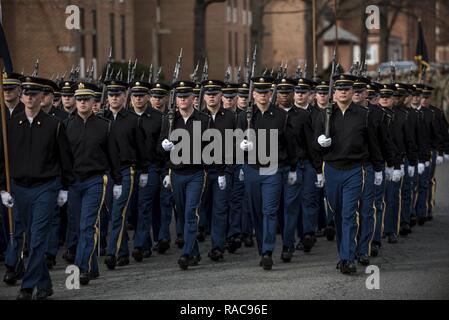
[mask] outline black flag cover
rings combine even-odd
[[[420,72],[429,68],[430,67],[429,63],[428,52],[421,21],[419,21],[418,24],[418,39],[416,51],[415,59],[418,64]]]
[[[6,39],[2,23],[0,21],[0,57],[3,61],[6,73],[12,73],[13,71],[13,66]]]

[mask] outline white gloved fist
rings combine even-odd
[[[1,197],[3,205],[7,207],[8,208],[12,208],[14,205],[14,200],[11,195],[7,192],[5,191],[1,191]]]
[[[426,161],[425,164],[426,169],[427,168],[430,167],[430,161]]]
[[[243,169],[240,169],[239,176],[239,181],[242,182],[244,181],[244,173]]]
[[[57,204],[59,207],[63,207],[66,202],[67,202],[68,198],[68,191],[62,190],[60,190],[57,197]]]
[[[295,171],[291,171],[288,173],[287,184],[291,186],[296,184],[297,180],[297,172]]]
[[[245,140],[242,141],[240,145],[240,149],[246,152],[249,152],[253,150],[254,149],[254,145],[253,142],[249,141],[245,139]]]
[[[394,170],[392,176],[392,181],[395,183],[400,182],[402,177],[402,173],[401,170]]]
[[[114,185],[113,188],[113,197],[116,201],[117,200],[121,197],[122,193],[122,185]]]
[[[169,175],[165,176],[165,177],[163,181],[163,184],[164,188],[169,189],[171,189],[171,179],[170,175]]]
[[[139,178],[139,185],[141,188],[145,188],[147,186],[148,182],[148,174],[141,174]]]
[[[445,161],[449,161],[449,154],[444,154],[444,159]]]
[[[383,172],[381,171],[379,172],[375,172],[375,176],[374,183],[375,186],[381,186],[383,181]]]
[[[424,173],[425,169],[425,164],[423,163],[419,163],[418,166],[418,174],[421,175]]]
[[[442,156],[437,156],[436,161],[436,165],[439,165],[443,164],[444,160],[444,157]]]
[[[223,191],[224,190],[225,190],[227,185],[226,178],[225,176],[219,176],[218,179],[218,183],[219,189]]]
[[[392,167],[387,167],[385,170],[385,175],[386,181],[391,181],[392,179],[393,174],[394,170],[394,168]]]
[[[321,189],[322,188],[324,187],[325,181],[324,174],[320,173],[322,174],[317,174],[317,182],[315,183],[316,187]]]
[[[332,143],[332,139],[330,138],[328,138],[324,135],[322,135],[318,138],[318,142],[321,147],[326,148],[330,147]]]
[[[408,166],[408,176],[411,178],[413,178],[415,174],[415,167],[413,166]]]
[[[162,143],[162,148],[167,152],[169,152],[173,150],[174,149],[174,145],[173,142],[172,142],[167,139],[165,139]]]

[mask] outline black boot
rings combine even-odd
[[[107,266],[109,270],[114,270],[117,264],[117,260],[115,256],[109,255],[105,258],[105,263]]]
[[[282,250],[281,256],[281,260],[286,263],[287,263],[291,262],[293,255],[293,250],[291,250],[287,247],[284,246]]]
[[[136,262],[142,262],[143,260],[143,253],[141,249],[139,248],[135,248],[132,253],[132,256]]]

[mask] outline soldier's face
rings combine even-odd
[[[421,102],[421,106],[426,107],[428,107],[430,104],[430,97],[422,97]]]
[[[64,108],[69,109],[73,108],[75,105],[75,100],[74,96],[62,96],[62,100],[63,106]]]
[[[296,94],[295,92],[295,103],[299,105],[305,105],[309,103],[309,99],[310,93],[306,92],[307,93],[301,93],[297,92]]]
[[[123,93],[116,93],[112,94],[109,94],[108,97],[108,101],[111,109],[116,110],[118,110],[123,107],[123,106],[125,102],[125,94]]]
[[[412,96],[412,99],[411,100],[413,105],[420,105],[421,97],[419,96]]]
[[[353,98],[352,98],[354,103],[360,103],[366,100],[368,94],[366,90],[362,90],[364,91],[360,91],[354,92]]]
[[[288,93],[281,93],[279,94],[278,95],[278,101],[279,105],[286,107],[290,106],[291,100],[292,95]]]
[[[221,93],[215,94],[208,94],[206,93],[204,97],[204,100],[207,106],[210,107],[214,107],[212,108],[218,107],[222,98],[222,94]]]
[[[322,93],[317,93],[316,95],[316,99],[319,105],[324,106],[326,106],[328,102],[328,94]]]
[[[132,96],[131,98],[133,107],[139,109],[141,109],[145,107],[148,101],[148,100],[147,96]]]
[[[91,113],[93,108],[94,100],[93,98],[88,98],[86,99],[77,99],[76,102],[76,106],[78,113],[82,115],[86,115]]]
[[[150,100],[151,104],[153,108],[160,109],[164,107],[166,105],[167,101],[168,98],[166,96],[162,98],[160,97],[151,97]]]
[[[248,104],[248,100],[247,97],[239,96],[238,99],[238,106],[240,106],[242,108],[246,108]]]
[[[223,103],[223,107],[226,109],[232,109],[236,106],[238,98],[236,97],[223,97],[222,99]]]
[[[38,93],[30,94],[25,92],[22,96],[22,103],[26,106],[24,107],[30,110],[34,110],[40,108],[41,102],[42,102],[43,94],[42,92]]]
[[[352,89],[337,89],[334,96],[334,99],[338,102],[345,104],[347,104],[351,102],[354,94],[354,90]]]
[[[391,108],[394,104],[394,98],[392,97],[381,97],[379,100],[379,104],[383,107],[387,108]]]
[[[194,96],[192,95],[185,97],[177,97],[176,99],[177,105],[180,110],[187,110],[193,107],[193,104]]]
[[[272,93],[270,92],[262,93],[258,92],[254,92],[253,95],[253,97],[256,103],[261,105],[263,106],[268,105],[268,104],[270,101]]]
[[[394,105],[398,105],[400,101],[399,97],[393,97],[393,103]]]
[[[94,114],[98,114],[100,112],[101,108],[101,103],[99,102],[94,102],[92,108],[92,112],[93,110]]]
[[[57,98],[59,99],[54,100],[56,99],[53,100],[53,106],[58,107],[59,106],[61,102],[61,98]]]
[[[374,105],[378,105],[379,103],[379,97],[375,97],[371,99],[370,98],[369,102]]]
[[[404,103],[405,105],[409,105],[411,102],[412,97],[410,96],[406,96],[404,99]]]
[[[4,90],[4,98],[6,102],[13,102],[19,98],[20,96],[20,87],[16,86],[14,89],[10,89]]]
[[[43,107],[48,107],[52,106],[54,97],[52,93],[44,93],[41,105]]]

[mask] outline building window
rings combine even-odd
[[[92,30],[93,28],[92,37],[92,56],[94,59],[97,58],[98,54],[98,50],[97,35],[97,14],[96,10],[92,10]]]
[[[368,44],[367,46],[366,61],[367,65],[376,65],[379,63],[378,54],[379,49],[378,44]]]
[[[233,24],[237,24],[238,22],[238,7],[237,0],[233,0],[233,9],[232,7],[233,14],[232,12],[233,18]]]
[[[232,7],[231,0],[228,0],[227,7],[227,19],[226,17],[227,23],[231,23],[232,21]]]
[[[122,54],[121,59],[124,60],[126,59],[126,29],[125,16],[123,15],[122,14],[120,18],[121,32],[121,48]]]
[[[111,13],[110,16],[110,45],[112,52],[112,56],[115,60],[115,17],[113,13]]]

